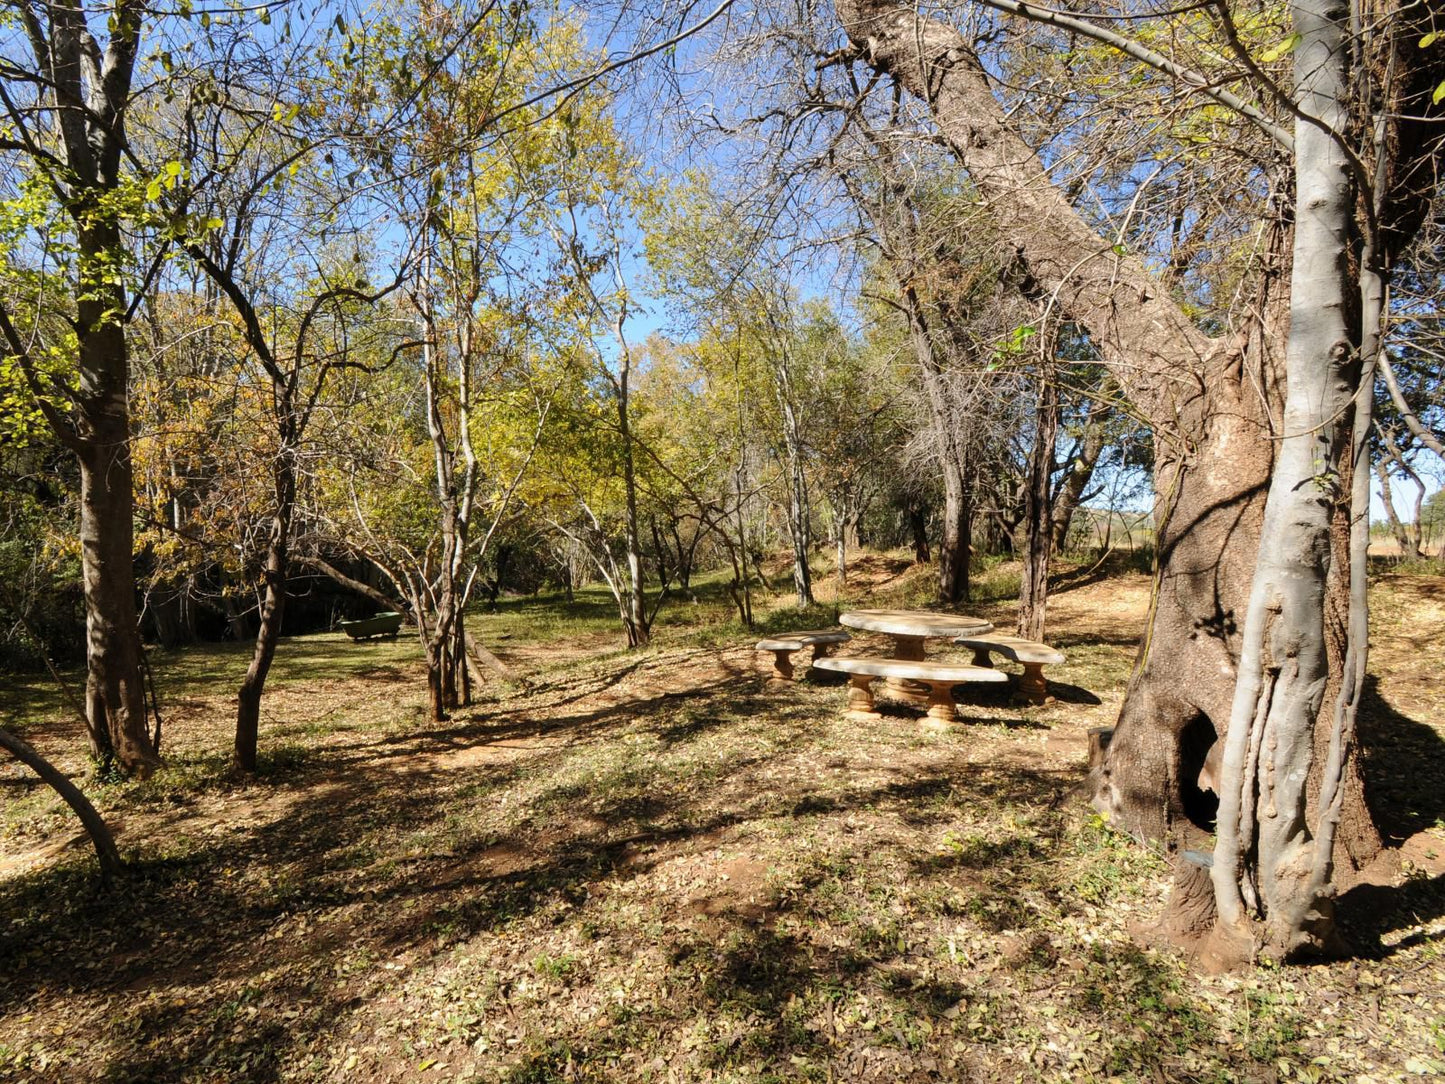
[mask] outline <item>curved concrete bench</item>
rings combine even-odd
[[[1021,638],[995,635],[957,637],[953,642],[974,650],[973,664],[982,667],[993,666],[989,655],[996,653],[1023,665],[1023,674],[1019,677],[1018,693],[1020,698],[1030,703],[1044,703],[1047,699],[1047,687],[1042,671],[1043,665],[1059,665],[1067,660],[1062,653],[1042,643],[1030,641]]]
[[[807,646],[813,647],[811,661],[815,664],[822,658],[827,656],[837,644],[848,642],[851,638],[847,632],[837,629],[831,629],[783,634],[759,641],[756,645],[756,650],[773,652],[774,663],[771,679],[789,681],[795,677],[791,658],[792,654]]]
[[[845,657],[821,659],[814,664],[821,669],[845,673],[850,676],[848,715],[853,718],[876,719],[880,717],[876,710],[871,689],[871,683],[879,677],[915,681],[929,686],[927,716],[935,725],[945,727],[959,717],[951,693],[953,685],[970,682],[1000,683],[1008,681],[1007,675],[995,669],[966,664],[887,659]]]

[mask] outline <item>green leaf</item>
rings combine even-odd
[[[1420,49],[1427,48],[1437,40],[1439,36],[1439,32],[1435,31],[1431,31],[1420,39],[1418,44]]]
[[[147,184],[146,191],[146,198],[150,201],[158,201],[162,192],[162,181],[158,178],[154,178]]]
[[[1432,104],[1439,104],[1445,97],[1445,80],[1433,91],[1432,100]]]
[[[1300,33],[1292,33],[1285,38],[1267,50],[1261,55],[1260,60],[1265,63],[1271,63],[1293,52],[1302,39]]]

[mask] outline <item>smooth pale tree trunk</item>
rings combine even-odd
[[[1290,323],[1283,433],[1266,503],[1263,532],[1245,618],[1236,690],[1223,747],[1218,830],[1212,873],[1218,915],[1211,949],[1224,959],[1249,959],[1257,949],[1278,959],[1335,948],[1333,902],[1325,884],[1313,883],[1317,844],[1306,790],[1314,759],[1316,725],[1330,673],[1324,614],[1330,576],[1332,511],[1339,498],[1339,436],[1359,379],[1354,330],[1350,325],[1350,237],[1355,198],[1345,151],[1320,124],[1296,124],[1296,189]],[[1299,0],[1294,5],[1296,100],[1303,111],[1339,133],[1347,127],[1348,8],[1331,0]],[[1249,913],[1262,915],[1262,928],[1253,930]]]
[[[1054,524],[1050,496],[1050,485],[1058,420],[1058,399],[1057,386],[1050,366],[1040,366],[1034,445],[1030,457],[1028,486],[1025,499],[1023,560],[1017,621],[1018,636],[1031,640],[1042,641],[1045,629],[1049,566],[1052,552]]]
[[[650,623],[647,611],[640,536],[633,440],[630,427],[629,407],[628,368],[624,367],[617,402],[619,433],[622,443],[624,494],[625,498],[624,539],[627,570],[627,581],[623,603],[629,647],[646,647],[650,641]]]
[[[1074,210],[1000,106],[970,40],[946,24],[888,0],[839,0],[838,13],[859,58],[929,104],[942,139],[967,169],[1001,241],[1010,245],[1041,291],[1053,297],[1060,312],[1086,329],[1126,399],[1148,419],[1155,433],[1155,518],[1158,568],[1144,636],[1111,744],[1090,779],[1094,803],[1125,830],[1183,845],[1207,838],[1217,803],[1198,786],[1205,759],[1230,718],[1243,617],[1248,599],[1274,453],[1269,410],[1282,401],[1280,368],[1269,348],[1280,336],[1281,298],[1275,275],[1264,275],[1254,309],[1261,321],[1234,339],[1216,340],[1203,335],[1134,253],[1121,253]],[[1347,820],[1358,828],[1356,838],[1335,837],[1357,861],[1379,845],[1362,806]],[[1277,261],[1277,243],[1264,246],[1264,262]]]

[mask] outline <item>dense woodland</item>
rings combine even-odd
[[[1051,586],[1132,560],[1149,574],[1147,604],[1125,635],[1134,658],[1083,792],[1110,827],[1168,861],[1167,935],[1214,967],[1354,953],[1334,914],[1339,891],[1388,847],[1366,777],[1371,581],[1396,561],[1432,577],[1445,557],[1442,206],[1435,203],[1445,104],[1445,23],[1434,5],[1363,1],[1035,6],[1004,0],[919,9],[885,0],[745,4],[264,3],[258,6],[4,1],[0,59],[0,673],[51,682],[89,771],[56,770],[38,720],[10,719],[0,737],[85,820],[106,882],[125,883],[128,862],[96,810],[108,788],[160,784],[175,771],[155,672],[164,661],[237,643],[249,659],[232,692],[231,785],[261,785],[268,760],[268,679],[305,636],[381,610],[404,614],[429,728],[470,720],[488,699],[539,680],[487,634],[505,607],[552,596],[564,613],[606,597],[612,637],[644,661],[662,622],[691,620],[711,603],[741,645],[757,629],[830,623],[874,553],[907,554],[930,608],[967,612],[990,568],[1017,567],[1016,632],[1048,641]]]

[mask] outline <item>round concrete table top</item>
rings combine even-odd
[[[891,610],[858,610],[842,613],[839,618],[840,624],[862,630],[907,637],[952,637],[978,635],[993,630],[991,622],[972,617],[923,611]]]

